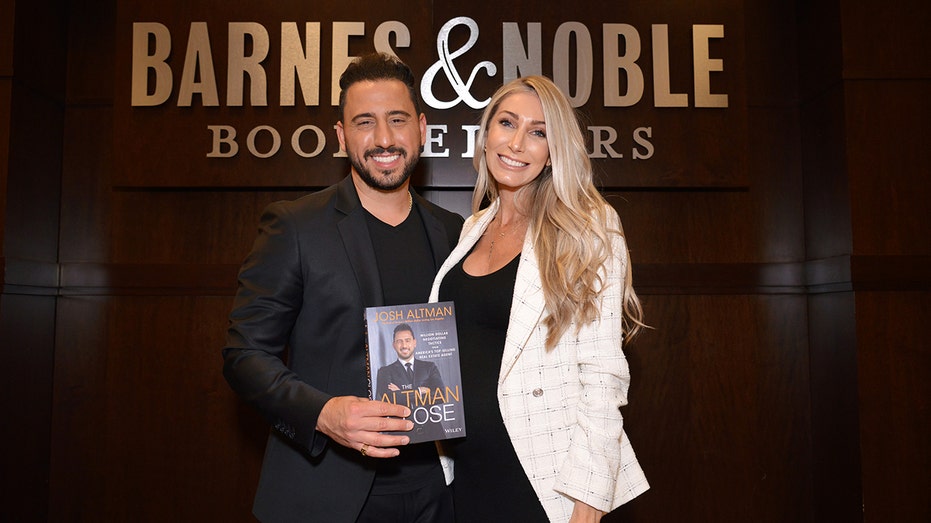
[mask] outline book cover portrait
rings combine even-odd
[[[412,443],[465,436],[462,392],[454,305],[451,301],[366,308],[366,323],[370,398],[375,400],[401,404],[410,407],[414,429],[408,433]]]

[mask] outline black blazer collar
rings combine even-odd
[[[435,268],[438,269],[449,255],[451,249],[450,244],[446,229],[443,223],[433,212],[434,206],[418,194],[413,192],[413,198],[414,206],[420,214],[421,219],[424,225],[432,251],[434,258]]]
[[[345,216],[338,222],[338,227],[366,306],[384,306],[381,282],[374,250],[366,221],[365,213],[350,175],[337,184],[335,209]],[[411,190],[415,209],[419,214],[424,225],[434,258],[435,267],[439,268],[450,252],[450,241],[443,223],[433,212],[433,205]]]
[[[382,288],[376,258],[365,216],[365,211],[362,206],[350,175],[337,184],[335,209],[344,216],[338,219],[337,226],[354,274],[358,283],[363,305],[368,306],[384,306]]]

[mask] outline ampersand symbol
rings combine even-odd
[[[470,93],[470,89],[479,70],[485,69],[489,77],[493,77],[496,73],[496,65],[489,61],[483,61],[474,67],[468,80],[464,84],[452,61],[472,48],[477,41],[479,32],[477,23],[473,19],[466,17],[458,17],[450,20],[442,26],[437,37],[437,49],[439,60],[432,65],[424,74],[421,84],[421,93],[424,100],[427,104],[436,109],[450,109],[463,100],[472,109],[481,109],[489,103],[490,98],[480,101],[476,100]],[[433,81],[442,69],[458,97],[450,101],[439,101],[432,91]],[[454,52],[449,52],[449,35],[453,28],[460,25],[468,26],[470,32],[468,41],[464,45]]]

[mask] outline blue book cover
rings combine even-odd
[[[454,302],[440,302],[374,307],[367,308],[365,313],[367,356],[370,398],[374,400],[402,404],[410,408],[414,429],[408,433],[413,443],[462,437],[466,435],[459,361],[459,351]]]

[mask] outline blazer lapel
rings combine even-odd
[[[506,379],[533,335],[534,330],[542,318],[545,308],[545,303],[539,276],[539,269],[529,231],[525,237],[516,277],[508,328],[499,376],[499,384]],[[479,239],[497,212],[499,201],[495,200],[490,206],[468,220],[458,244],[441,267],[434,282],[429,301],[437,302],[439,289],[443,278],[451,268],[464,258]]]
[[[483,210],[468,219],[464,226],[458,243],[440,267],[434,281],[429,300],[435,303],[438,299],[439,288],[445,275],[461,260],[467,255],[480,238],[489,223],[496,214],[498,203],[496,199],[490,207]]]
[[[539,275],[540,273],[529,230],[522,248],[516,277],[514,291],[499,378],[499,384],[504,382],[528,345],[538,324],[542,318],[545,308],[545,302]]]
[[[436,268],[440,267],[450,253],[450,249],[449,245],[450,241],[442,224],[434,215],[421,205],[422,197],[413,192],[413,199],[416,204],[415,207],[419,213],[425,228],[432,251]]]
[[[338,184],[336,204],[335,209],[345,216],[338,220],[337,226],[354,274],[358,283],[364,306],[384,306],[381,283],[374,251],[364,213],[350,175]]]

